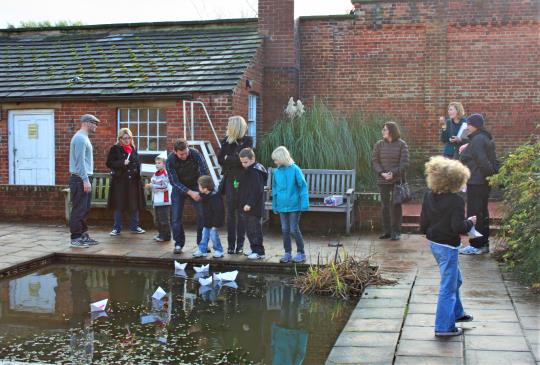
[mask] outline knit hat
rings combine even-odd
[[[473,114],[467,118],[467,124],[471,125],[476,128],[479,129],[483,127],[484,125],[484,118],[481,114],[475,113],[477,114]]]

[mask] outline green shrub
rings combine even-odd
[[[502,186],[504,190],[504,214],[499,234],[507,249],[502,256],[503,260],[507,263],[509,268],[514,271],[519,279],[526,283],[538,286],[540,282],[540,139],[519,147],[505,159],[498,174],[489,179],[492,186]]]
[[[296,163],[303,169],[356,169],[357,175],[357,181],[360,185],[359,189],[371,189],[375,187],[375,177],[371,163],[371,154],[374,143],[380,138],[380,131],[384,122],[382,116],[367,115],[359,113],[348,119],[342,117],[331,112],[323,103],[316,101],[304,114],[291,120],[283,118],[274,125],[273,130],[264,135],[257,148],[260,161],[267,166],[274,166],[271,157],[271,153],[276,147],[283,145],[287,147]]]

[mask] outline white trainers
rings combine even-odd
[[[206,257],[207,255],[207,254],[205,251],[204,253],[202,252],[198,249],[194,252],[193,252],[192,256],[197,257]]]
[[[254,252],[252,252],[247,258],[250,260],[257,260],[264,259],[265,257],[264,255],[260,255]]]
[[[120,235],[120,231],[116,229],[114,229],[110,232],[110,236],[116,236]]]
[[[251,250],[249,251],[245,251],[243,254],[246,256],[250,256],[253,252]]]
[[[221,251],[214,251],[213,253],[213,257],[216,258],[222,258],[224,255],[225,254]]]
[[[134,230],[131,230],[131,233],[138,234],[144,234],[146,231],[140,227],[138,227]]]

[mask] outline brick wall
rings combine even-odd
[[[315,97],[325,100],[334,108],[348,114],[361,110],[384,113],[402,125],[409,140],[429,153],[439,152],[437,116],[446,114],[446,107],[450,101],[462,101],[467,113],[482,112],[487,118],[487,128],[493,132],[500,153],[526,140],[540,120],[540,93],[538,87],[540,72],[538,65],[540,55],[539,2],[526,0],[464,1],[361,1],[355,2],[356,16],[320,17],[301,17],[299,28],[300,58],[300,97],[308,103]]]
[[[0,185],[0,218],[19,219],[59,220],[64,219],[65,215],[64,194],[61,190],[65,187],[61,186],[36,186],[14,185]]]

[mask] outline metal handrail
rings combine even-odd
[[[187,119],[186,106],[188,102],[190,106],[191,126],[190,128],[191,132],[191,136],[190,140],[195,140],[194,109],[194,104],[200,104],[204,110],[207,120],[214,135],[218,146],[221,147],[221,142],[220,144],[219,138],[213,126],[213,124],[204,103],[201,101],[183,100],[183,121],[184,137],[187,141],[187,123],[188,123]]]

